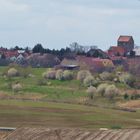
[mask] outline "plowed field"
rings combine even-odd
[[[40,128],[20,128],[18,129],[12,133],[6,138],[3,140],[140,140],[140,130],[138,129],[132,129],[116,130],[98,131],[99,130],[91,131],[87,131],[75,129],[58,129]]]

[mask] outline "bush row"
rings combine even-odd
[[[72,72],[68,70],[62,71],[64,70],[56,70],[58,71],[53,70],[49,70],[47,71],[42,74],[43,78],[47,79],[51,79],[64,80],[72,80],[74,76],[73,72]]]
[[[136,81],[134,77],[134,76],[129,73],[125,72],[118,72],[114,73],[104,72],[98,75],[98,79],[96,76],[96,78],[87,70],[82,70],[77,73],[77,80],[78,80],[86,86],[89,86],[94,85],[92,86],[98,85],[99,80],[102,81],[110,81],[119,82],[128,85],[132,87],[135,85]],[[55,70],[51,69],[44,73],[43,72],[43,76],[45,79],[49,79],[66,80],[70,80],[74,78],[73,74],[74,73],[68,70],[62,71],[64,70]],[[26,77],[30,75],[30,68],[14,68],[10,68],[7,73],[7,76],[10,77],[21,76],[19,75]]]
[[[119,93],[118,87],[117,89],[115,85],[112,85],[102,84],[97,87],[97,88],[92,86],[88,87],[87,92],[90,99],[94,99],[93,98],[96,93],[99,94],[101,95],[99,96],[106,97],[111,100],[115,98],[113,97],[116,97]]]

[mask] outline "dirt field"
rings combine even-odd
[[[7,138],[3,139],[4,140],[140,140],[140,130],[138,129],[133,129],[117,130],[97,131],[99,130],[91,131],[87,131],[76,129],[61,129],[39,128],[19,128],[8,136]]]
[[[6,138],[11,132],[9,131],[0,131],[0,140],[2,140]]]

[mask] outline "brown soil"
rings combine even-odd
[[[140,108],[140,100],[136,100],[132,101],[129,101],[125,103],[120,103],[119,105],[120,107],[131,108],[136,108],[134,109],[139,108]]]
[[[7,131],[0,131],[0,140],[2,140],[6,138],[11,132]]]
[[[140,140],[140,130],[136,129],[114,130],[100,131],[97,130],[93,131],[87,131],[76,129],[66,129],[42,128],[19,128],[8,136],[7,138],[3,139],[4,140]]]

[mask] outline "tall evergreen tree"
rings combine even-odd
[[[42,45],[43,44],[36,44],[33,49],[32,48],[33,53],[44,53],[44,49]]]

